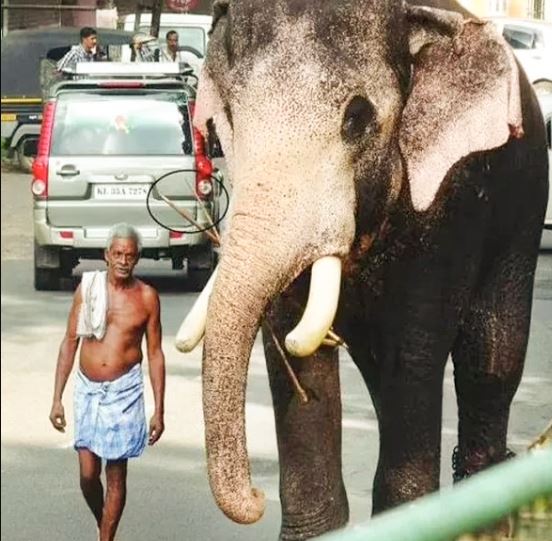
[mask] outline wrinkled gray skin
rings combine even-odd
[[[448,354],[452,353],[459,410],[459,474],[470,474],[505,457],[509,408],[522,373],[527,343],[535,265],[547,194],[547,163],[544,130],[534,95],[522,74],[513,93],[507,82],[507,55],[495,42],[488,44],[484,27],[383,0],[235,0],[215,2],[215,22],[207,56],[203,96],[197,100],[205,118],[212,116],[226,154],[233,184],[233,207],[217,279],[210,302],[204,347],[203,386],[209,477],[214,497],[224,513],[237,522],[254,522],[262,513],[262,496],[251,485],[244,430],[244,406],[248,361],[255,336],[263,320],[271,323],[281,343],[299,319],[306,297],[310,264],[323,255],[339,255],[344,261],[344,275],[335,330],[344,338],[373,398],[379,421],[380,453],[373,491],[374,513],[438,489],[443,371]],[[341,410],[337,351],[324,346],[309,358],[289,360],[311,399],[306,405],[299,402],[267,328],[262,328],[276,420],[280,464],[282,515],[281,539],[305,539],[342,526],[348,519],[348,505],[341,472]],[[524,136],[505,110],[519,88]],[[427,151],[436,159],[424,163]]]

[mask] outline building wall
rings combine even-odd
[[[138,2],[137,0],[115,0],[114,4],[117,6],[118,11],[119,15],[126,15],[134,13]],[[199,0],[197,7],[189,13],[207,14],[211,14],[211,8],[212,0]],[[166,8],[165,12],[169,12]],[[142,3],[148,3],[147,1]]]
[[[18,9],[12,9],[8,11],[8,29],[12,30],[45,26],[95,26],[95,9],[106,7],[110,4],[109,0],[9,0],[9,5],[40,4],[46,6],[68,6],[72,5],[79,6],[90,6],[92,10],[88,11]],[[139,0],[113,0],[112,4],[117,7],[119,15],[126,15],[134,13]],[[211,14],[211,0],[199,0],[198,4],[193,13]],[[141,0],[145,3],[150,3],[147,1]]]
[[[544,19],[552,22],[552,0],[459,0],[461,4],[478,16],[482,17],[496,15],[500,15],[512,17],[531,18],[535,16],[534,10],[535,4],[539,1],[544,4]]]
[[[42,26],[95,26],[95,15],[93,11],[72,11],[29,10],[13,9],[8,12],[8,26],[9,30],[24,28],[30,28]],[[531,17],[533,3],[537,0],[459,0],[464,6],[478,16],[501,15],[516,17]],[[40,0],[41,5],[57,6],[62,5],[74,5],[104,8],[111,3],[116,6],[120,16],[128,15],[135,12],[136,6],[140,0]],[[211,0],[198,0],[197,7],[191,12],[206,14],[211,13]],[[552,0],[544,0],[544,14],[546,20],[552,21]],[[17,5],[33,3],[39,3],[35,0],[9,0],[9,5]]]
[[[61,14],[59,11],[41,10],[11,9],[3,12],[7,14],[9,30],[38,27],[39,26],[62,26]],[[41,4],[45,6],[57,6],[61,4],[60,0],[42,0]],[[30,3],[22,0],[10,0],[8,5],[17,5]]]

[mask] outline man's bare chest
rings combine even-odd
[[[120,327],[124,327],[128,329],[143,327],[147,321],[148,317],[147,309],[141,299],[131,295],[123,295],[115,293],[108,296],[107,324],[115,324]]]

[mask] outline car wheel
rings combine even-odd
[[[18,164],[20,169],[25,172],[28,173],[32,172],[32,165],[34,158],[33,156],[29,156],[25,155],[25,140],[23,140],[18,143],[16,151],[17,159]]]
[[[61,280],[60,269],[53,268],[55,269],[46,268],[48,269],[39,268],[38,269],[35,264],[34,271],[34,286],[37,291],[54,291],[60,289],[60,278]]]
[[[552,81],[546,80],[540,80],[535,82],[532,84],[537,95],[544,95],[552,93]]]
[[[217,256],[211,245],[209,247],[194,254],[188,260],[188,282],[191,289],[195,291],[201,291],[205,286],[216,266],[217,260]]]
[[[39,245],[35,239],[34,246],[34,286],[37,291],[48,291],[59,290],[61,285],[62,271],[59,250],[54,247]]]

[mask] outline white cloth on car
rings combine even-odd
[[[82,274],[81,288],[82,302],[77,325],[77,335],[83,337],[94,337],[100,341],[105,335],[107,323],[107,275],[106,271],[89,271]]]

